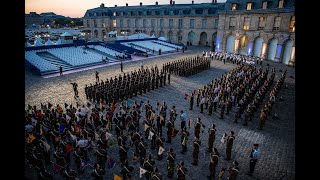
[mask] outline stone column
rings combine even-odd
[[[234,52],[237,54],[239,54],[239,39],[236,39],[234,45]]]
[[[263,43],[260,57],[261,58],[264,60],[267,58],[267,54],[268,44],[267,43]]]
[[[282,50],[282,44],[278,44],[277,47],[276,55],[274,59],[275,63],[276,62],[282,63],[281,62],[280,60],[282,59],[282,53],[283,55]]]
[[[288,65],[293,66],[295,62],[295,45],[294,47],[293,45],[291,54],[290,59]]]

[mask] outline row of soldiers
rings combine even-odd
[[[211,59],[214,59],[222,61],[225,63],[227,61],[228,61],[234,64],[239,64],[243,62],[244,63],[262,65],[262,63],[263,59],[259,57],[255,56],[250,56],[237,54],[233,53],[225,52],[215,52],[210,54]]]
[[[270,116],[271,115],[272,107],[273,106],[275,102],[275,98],[277,95],[280,89],[284,82],[286,76],[287,70],[285,70],[285,71],[281,76],[276,83],[274,87],[271,91],[269,95],[269,99],[265,102],[263,109],[261,109],[260,116],[259,127],[258,129],[262,130],[265,123],[268,115]]]
[[[170,83],[170,73],[166,73],[164,70],[159,70],[157,66],[149,68],[143,68],[133,72],[117,76],[113,78],[111,76],[110,81],[107,77],[106,81],[101,80],[99,83],[99,77],[94,85],[90,84],[85,86],[85,94],[87,99],[94,102],[98,102],[103,101],[107,104],[114,101],[116,102],[128,99],[138,95],[142,95],[142,94],[158,88],[165,86]]]
[[[163,68],[164,72],[168,72],[168,73],[176,75],[181,76],[187,77],[198,73],[208,69],[210,69],[210,62],[209,58],[197,56],[193,57],[189,57],[170,62],[163,64]]]

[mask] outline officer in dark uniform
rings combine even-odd
[[[139,143],[138,146],[139,155],[140,161],[140,163],[142,166],[145,159],[146,155],[146,146],[144,142],[143,143],[143,138],[141,138]]]
[[[234,133],[232,130],[231,133],[227,138],[226,149],[226,156],[225,160],[229,160],[231,159],[231,155],[233,143],[235,138]]]
[[[153,159],[152,161],[152,157],[153,156],[149,155],[144,162],[143,166],[145,170],[146,170],[148,171],[144,174],[147,180],[148,180],[150,179],[152,174],[153,174],[153,167],[155,163]]]
[[[209,134],[208,143],[208,148],[209,146],[208,152],[211,153],[213,148],[213,146],[215,139],[216,133],[215,124],[212,124],[212,125],[211,129],[208,130]]]
[[[201,125],[201,120],[198,116],[197,120],[196,124],[195,122],[194,131],[195,137],[198,139],[200,139],[200,132],[202,124]]]
[[[168,169],[168,173],[167,177],[172,178],[174,174],[175,163],[175,159],[176,155],[171,147],[167,155],[167,160],[168,164],[167,165]]]
[[[123,165],[125,161],[127,158],[127,152],[128,148],[126,148],[122,143],[119,147],[119,152],[121,165]]]

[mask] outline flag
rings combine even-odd
[[[43,144],[47,152],[48,150],[49,152],[50,146],[47,142],[43,141]]]
[[[114,180],[121,180],[123,179],[119,176],[115,174],[114,175]]]
[[[154,134],[154,133],[150,131],[149,134],[148,139],[151,140],[152,140],[152,138]]]
[[[139,178],[142,178],[142,175],[146,173],[148,171],[140,167],[140,173]]]
[[[110,157],[107,161],[107,169],[112,169],[116,164],[116,162],[111,158]]]
[[[66,125],[62,123],[59,125],[59,133],[63,133],[66,127]]]
[[[54,174],[56,174],[60,173],[60,172],[63,168],[63,167],[55,163],[53,163],[53,170]]]
[[[81,159],[81,167],[82,169],[88,164],[85,160]]]
[[[144,127],[144,131],[146,131],[149,127],[145,122]]]
[[[67,113],[66,116],[66,121],[68,125],[71,118]]]
[[[159,148],[158,155],[160,155],[166,150],[164,148],[160,146]]]
[[[106,134],[106,140],[108,140],[111,136],[112,138],[112,134],[108,132],[104,133]]]

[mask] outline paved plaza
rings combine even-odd
[[[187,114],[187,118],[195,122],[196,118],[200,117],[202,122],[206,127],[210,127],[213,122],[216,126],[216,138],[214,145],[220,153],[219,164],[218,162],[217,173],[223,167],[229,168],[234,160],[238,161],[239,165],[239,172],[238,179],[248,180],[252,179],[267,180],[280,180],[284,175],[284,179],[295,179],[295,79],[289,76],[295,77],[295,68],[282,64],[263,61],[263,68],[267,67],[267,63],[276,68],[276,75],[273,84],[264,99],[263,105],[269,93],[282,73],[278,71],[288,69],[287,75],[284,84],[276,98],[277,100],[272,108],[272,113],[278,113],[280,119],[276,120],[269,116],[263,130],[258,130],[259,116],[259,111],[255,113],[253,120],[248,126],[243,126],[242,123],[233,123],[235,112],[234,106],[232,112],[223,119],[219,119],[219,114],[214,112],[212,116],[209,116],[207,110],[201,113],[195,102],[193,110],[189,110],[189,101],[184,99],[186,93],[188,93],[208,83],[212,80],[233,69],[236,65],[213,60],[210,69],[189,77],[180,77],[172,75],[170,85],[165,86],[135,97],[128,101],[150,100],[151,104],[156,108],[156,103],[165,101],[169,111],[174,104],[178,112],[183,109]],[[70,83],[75,82],[78,84],[79,96],[82,102],[86,102],[84,88],[86,84],[95,83],[95,71],[100,71],[99,78],[103,80],[120,74],[120,64],[110,66],[49,78],[43,78],[32,74],[28,71],[25,72],[25,104],[36,105],[39,107],[41,102],[44,103],[51,102],[53,105],[66,103],[75,105],[76,101],[74,97],[73,89]],[[192,142],[194,138],[194,126],[188,130],[190,134],[187,153],[180,154],[181,146],[179,134],[173,139],[171,144],[164,143],[164,148],[166,149],[164,157],[161,161],[155,160],[156,164],[155,165],[163,175],[163,179],[167,179],[167,167],[166,154],[168,149],[172,147],[176,153],[176,165],[183,160],[187,169],[187,180],[193,180],[206,179],[209,174],[209,154],[206,150],[208,146],[208,133],[207,129],[200,135],[201,145],[198,166],[192,166]],[[191,56],[202,54],[202,50],[211,51],[206,47],[193,47],[188,49],[185,53],[177,53],[170,55],[146,59],[144,62],[144,67],[149,67],[157,65],[160,69],[164,63]],[[259,159],[252,177],[245,175],[249,169],[249,154],[254,143],[260,144],[261,157]],[[235,131],[235,139],[232,150],[232,160],[224,161],[226,146],[219,141],[224,133],[230,133],[230,131]],[[133,179],[139,179],[139,169],[140,163],[132,160],[134,148],[130,148],[128,155],[129,165],[134,166]],[[105,179],[112,180],[114,174],[120,175],[120,163],[117,163],[115,167],[110,170],[106,169]],[[124,63],[124,72],[130,72],[140,67],[139,61]],[[118,146],[116,145],[108,149],[108,155],[114,158],[119,162]],[[34,169],[26,166],[25,171],[27,179],[38,179]],[[78,176],[79,179],[92,179],[90,175],[93,169],[89,165],[85,170],[85,174]],[[147,154],[151,153],[154,159],[156,158],[157,151],[150,149],[150,141],[146,139],[147,145]],[[61,175],[56,175],[52,173],[52,164],[47,169],[53,174],[55,179],[63,179]],[[94,164],[95,158],[92,151],[89,152],[89,159],[93,159],[89,163]],[[73,157],[69,168],[76,169]],[[175,127],[180,128],[180,120],[175,121]],[[277,101],[281,95],[285,101]],[[140,133],[143,128],[142,123],[140,123]],[[144,121],[144,116],[141,116],[140,122]],[[175,170],[174,180],[178,177]],[[283,88],[286,83],[288,85],[288,89]],[[166,127],[162,130],[166,135]],[[226,179],[228,172],[223,178]]]

